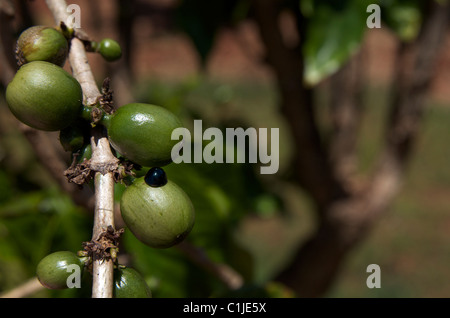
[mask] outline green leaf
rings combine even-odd
[[[314,10],[314,1],[312,0],[300,0],[299,3],[300,10],[304,17],[309,17],[313,14]]]
[[[3,189],[0,193],[0,203],[4,202],[13,196],[13,190],[12,183],[10,180],[10,178],[6,172],[2,170],[0,170],[0,189]],[[0,151],[2,150],[0,146]]]
[[[316,6],[313,13],[308,21],[306,35],[306,40],[303,48],[305,60],[305,71],[304,75],[306,84],[311,85],[315,85],[338,70],[359,48],[365,31],[367,29],[366,22],[367,17],[366,8],[363,1],[344,1],[339,8],[334,8],[328,3],[322,3]]]
[[[180,27],[191,39],[201,59],[202,64],[204,64],[213,46],[217,32],[221,27],[234,21],[235,19],[240,18],[245,14],[247,6],[244,5],[237,0],[218,0],[214,1],[206,0],[199,0],[193,1],[183,0],[177,10],[176,19]]]
[[[4,203],[0,208],[0,217],[5,218],[15,217],[19,217],[23,215],[36,212],[39,208],[39,204],[46,198],[47,194],[43,191],[36,191],[22,194],[17,198],[12,199]]]
[[[419,33],[422,22],[422,7],[423,3],[417,1],[400,1],[392,1],[389,5],[382,7],[383,15],[382,15],[384,23],[398,36],[401,41],[407,42],[411,42],[415,40]]]

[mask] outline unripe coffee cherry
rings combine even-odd
[[[194,224],[195,215],[194,208],[190,199],[186,193],[177,185],[169,180],[165,185],[158,187],[153,187],[146,184],[144,176],[134,180],[133,184],[127,187],[123,193],[121,198],[120,205],[122,218],[129,229],[140,241],[151,247],[158,248],[167,248],[179,243],[189,234]]]
[[[67,280],[73,272],[72,265],[79,266],[80,273],[82,273],[84,268],[84,262],[75,254],[69,251],[60,251],[48,255],[41,260],[37,266],[36,273],[38,279],[44,287],[51,289],[63,289],[68,288],[67,284]]]
[[[22,64],[34,61],[46,61],[61,66],[65,63],[68,52],[68,43],[66,38],[57,30],[53,28],[45,26],[33,26],[22,32],[17,41],[17,53],[20,65]]]
[[[106,38],[107,39],[103,39],[97,44],[97,50],[102,56],[106,61],[111,62],[118,60],[122,55],[122,53],[120,45],[116,41],[112,39]]]
[[[150,289],[144,279],[137,271],[132,268],[128,267],[122,268],[120,267],[114,270],[114,283],[113,296],[116,298],[151,298],[152,294]]]
[[[81,125],[72,125],[61,130],[59,134],[59,138],[60,142],[66,152],[67,151],[74,152],[81,149],[85,143],[84,132]]]
[[[83,163],[85,159],[87,160],[91,159],[92,155],[92,148],[90,143],[83,145],[83,147],[76,153],[78,153],[77,162],[79,163]]]
[[[173,147],[179,142],[176,140],[171,140],[171,134],[174,129],[182,126],[181,121],[171,112],[164,107],[140,103],[131,103],[118,108],[112,116],[106,117],[109,121],[104,123],[107,127],[111,144],[116,151],[126,158],[144,167],[160,167],[168,164],[172,162],[171,153]]]
[[[6,100],[11,111],[20,121],[34,128],[49,131],[55,131],[63,129],[69,126],[80,114],[82,107],[82,90],[78,81],[62,68],[51,63],[40,61],[35,61],[23,65],[17,72],[13,79],[8,85],[6,91]]]

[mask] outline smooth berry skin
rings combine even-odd
[[[162,168],[156,167],[152,167],[146,174],[144,178],[146,184],[153,187],[159,187],[163,186],[168,183],[167,182],[167,177],[165,172]]]
[[[123,268],[119,268],[114,271],[114,287],[113,292],[114,298],[151,298],[152,294],[150,289],[142,276],[135,269],[128,267]]]
[[[185,239],[193,227],[195,219],[195,214],[193,205],[187,194],[178,186],[170,180],[164,186],[156,187],[147,186],[143,177],[134,180],[133,184],[127,187],[123,193],[120,202],[120,209],[122,217],[126,225],[136,238],[148,246],[155,248],[169,248],[179,243]]]
[[[78,117],[82,109],[82,101],[83,97],[81,87],[77,80],[70,74],[62,68],[52,63],[41,61],[35,61],[24,64],[19,69],[12,80],[8,85],[6,91],[6,100],[11,111],[17,119],[29,126],[39,130],[50,131],[56,131],[64,129],[73,123]]]
[[[72,273],[69,267],[71,265],[76,265],[80,267],[81,273],[84,267],[84,264],[78,256],[72,252],[68,251],[59,251],[48,255],[41,260],[37,266],[36,273],[38,279],[43,286],[50,289],[64,289],[68,288],[67,284],[67,280]]]
[[[84,141],[84,132],[80,126],[72,125],[68,127],[61,130],[60,129],[59,138],[60,142],[65,151],[70,151],[72,152],[80,150],[83,146],[85,142]]]
[[[167,165],[172,162],[172,148],[180,141],[171,139],[173,130],[182,126],[180,119],[167,109],[163,107],[155,105],[140,103],[131,103],[119,107],[115,113],[108,117],[108,120],[104,123],[108,130],[111,145],[120,155],[137,164],[144,167],[161,167]]]
[[[111,62],[116,61],[121,58],[122,54],[121,48],[119,44],[114,40],[107,38],[102,40],[101,40],[99,44],[98,45],[98,51],[106,61]]]

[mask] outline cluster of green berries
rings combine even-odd
[[[50,254],[43,258],[39,263],[36,270],[37,277],[43,286],[50,289],[67,289],[69,284],[73,270],[73,266],[75,265],[80,274],[79,280],[85,274],[86,270],[85,266],[87,261],[86,257],[81,257],[70,251],[58,251]],[[150,289],[144,278],[134,268],[122,266],[117,266],[114,271],[113,294],[114,298],[151,298],[152,294]]]
[[[172,162],[171,155],[176,142],[171,139],[172,130],[182,126],[179,119],[164,107],[141,103],[130,103],[108,113],[102,110],[102,118],[96,123],[105,127],[112,147],[116,154],[140,166],[150,168],[145,176],[134,178],[124,191],[120,203],[122,217],[128,229],[140,240],[151,247],[158,248],[168,248],[178,243],[188,235],[194,225],[194,208],[187,194],[167,177],[162,167]],[[92,123],[86,120],[86,109],[91,109],[93,105],[83,105],[83,92],[80,84],[73,76],[62,68],[69,54],[71,37],[57,28],[42,26],[34,26],[24,31],[18,39],[16,52],[20,67],[6,89],[6,100],[11,111],[19,121],[40,131],[60,131],[60,141],[65,150],[78,154],[81,160],[90,158],[91,154],[89,131]],[[38,277],[42,284],[50,288],[61,288],[66,285],[67,273],[64,268],[69,264],[78,264],[83,267],[78,256],[69,252],[58,252],[45,257],[38,266]],[[98,43],[90,42],[91,51],[99,53],[108,61],[114,61],[121,57],[121,48],[115,40],[105,39]],[[134,281],[134,285],[140,285],[137,273],[130,269],[118,267],[116,286],[126,286],[128,281]],[[119,288],[117,295],[122,293]]]

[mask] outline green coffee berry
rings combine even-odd
[[[6,91],[6,100],[11,111],[19,120],[33,128],[49,131],[55,131],[64,129],[74,122],[80,114],[82,107],[82,90],[78,81],[62,68],[51,63],[40,61],[35,61],[23,65],[17,72],[13,79],[8,85]]]
[[[102,39],[98,44],[94,44],[96,45],[96,49],[102,56],[106,61],[111,62],[115,61],[121,58],[122,54],[122,51],[120,45],[116,41],[112,39],[106,38],[107,39]]]
[[[114,283],[113,296],[116,298],[151,298],[152,294],[150,289],[144,279],[137,271],[132,268],[128,267],[124,268],[120,267],[114,270]]]
[[[126,225],[133,234],[141,241],[150,247],[159,248],[167,248],[175,245],[182,241],[190,232],[193,227],[195,218],[194,208],[189,197],[180,187],[170,180],[163,186],[155,187],[149,186],[145,181],[145,176],[134,180],[133,184],[127,187],[123,193],[120,201],[121,215]]]
[[[65,151],[69,151],[73,152],[77,151],[81,149],[85,143],[85,139],[84,132],[82,126],[78,125],[72,125],[68,127],[61,130],[59,134],[59,140]]]
[[[67,40],[59,31],[53,28],[45,26],[33,26],[22,32],[17,41],[17,57],[19,61],[19,64],[22,64],[34,61],[46,61],[62,67],[65,63],[69,48]]]
[[[142,166],[152,167],[155,166],[160,167],[168,164],[172,162],[171,155],[172,149],[179,141],[171,139],[172,131],[177,128],[182,126],[181,121],[172,113],[168,110],[162,107],[149,104],[137,103],[131,103],[118,108],[116,112],[111,116],[103,117],[109,121],[104,123],[108,129],[108,133],[112,147],[119,153],[126,158]]]
[[[68,288],[67,281],[70,276],[71,276],[73,269],[71,268],[73,265],[77,266],[81,273],[83,272],[84,262],[75,254],[69,251],[60,251],[48,255],[41,260],[37,266],[36,273],[38,279],[44,287],[51,289],[63,289]]]

